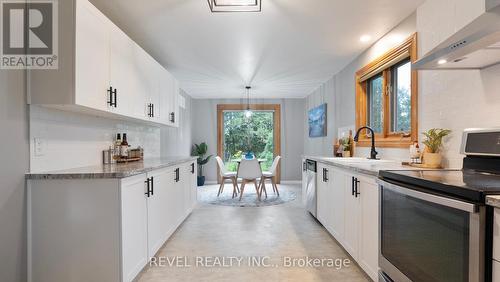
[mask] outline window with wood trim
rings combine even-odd
[[[418,72],[411,69],[411,64],[417,60],[417,36],[414,34],[398,46],[392,49],[361,69],[356,74],[356,128],[367,126],[371,127],[375,133],[376,147],[407,147],[418,139]],[[360,135],[358,146],[371,146],[371,137],[367,130]]]

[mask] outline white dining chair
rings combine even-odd
[[[217,198],[223,191],[226,180],[231,180],[231,181],[233,185],[233,191],[232,198],[236,197],[239,192],[239,189],[237,183],[237,176],[236,178],[237,173],[228,171],[222,159],[218,156],[216,156],[216,160],[219,167],[219,174],[221,178],[221,183],[218,191]]]
[[[248,183],[254,183],[257,195],[260,201],[260,195],[259,188],[257,182],[262,176],[262,171],[259,163],[257,159],[248,160],[242,159],[238,168],[238,172],[237,177],[242,179],[242,182],[240,192],[240,202],[244,192],[245,185]]]
[[[267,193],[265,185],[265,181],[268,179],[272,181],[271,182],[273,189],[274,193],[278,193],[277,194],[279,198],[279,192],[276,183],[277,168],[281,158],[281,156],[276,156],[269,171],[263,171],[262,176],[260,184],[260,192],[261,194],[263,190],[267,199]]]

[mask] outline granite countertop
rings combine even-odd
[[[304,158],[314,160],[318,162],[338,167],[344,169],[350,170],[355,172],[372,176],[378,177],[379,171],[384,170],[411,170],[420,169],[415,167],[407,166],[403,165],[399,162],[391,160],[371,160],[364,158],[336,158],[332,157],[312,156],[306,156],[308,155],[302,157]]]
[[[486,204],[497,208],[500,208],[500,196],[496,195],[498,196],[487,196],[486,199]]]
[[[26,179],[34,180],[53,179],[111,179],[115,178],[117,179],[124,178],[149,172],[155,170],[187,162],[196,160],[196,157],[169,157],[167,158],[147,159],[143,161],[117,164],[109,164],[85,167],[54,171],[27,173],[26,175]]]

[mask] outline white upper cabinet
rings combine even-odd
[[[75,53],[75,104],[99,110],[106,110],[110,108],[108,104],[109,97],[107,91],[109,86],[110,72],[110,33],[108,28],[109,22],[103,14],[87,1],[78,1],[76,10]]]
[[[179,118],[180,120],[179,113],[179,95],[180,90],[179,81],[173,77],[172,76],[173,80],[173,94],[172,94],[170,118],[171,123],[172,126],[177,127],[179,126]]]
[[[134,66],[132,63],[134,47],[133,41],[131,41],[125,33],[116,26],[112,26],[110,34],[110,76],[109,87],[111,87],[113,91],[116,91],[116,99],[113,92],[113,102],[117,105],[114,107],[110,107],[112,111],[124,115],[133,116],[134,95],[140,95],[136,90],[137,78],[134,71]]]
[[[29,103],[115,118],[140,120],[162,125],[178,126],[178,107],[177,96],[179,92],[179,83],[160,64],[87,0],[74,0],[61,2],[58,9],[62,10],[60,20],[60,43],[59,69],[54,71],[40,70],[30,70],[28,76],[29,81],[28,94]],[[170,114],[174,112],[172,120]]]

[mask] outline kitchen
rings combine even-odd
[[[216,1],[155,1],[139,4],[134,1],[72,0],[51,2],[54,16],[51,56],[40,55],[41,62],[56,59],[56,65],[30,66],[3,65],[0,71],[2,99],[1,122],[4,143],[0,198],[0,281],[223,281],[239,277],[243,280],[368,281],[500,281],[497,210],[499,199],[498,154],[500,66],[497,46],[500,2],[496,0],[383,1],[379,6],[369,1],[260,1],[241,7],[242,0],[225,7]],[[431,129],[449,130],[436,150],[440,159],[434,167],[428,167]],[[248,154],[257,164],[258,175],[242,177]],[[2,0],[3,12],[11,8],[10,21],[19,9]],[[218,185],[221,178],[235,179],[234,184]],[[406,92],[391,92],[406,85]],[[260,126],[247,126],[250,119]],[[240,134],[250,131],[252,139]],[[442,234],[438,241],[431,234]]]

